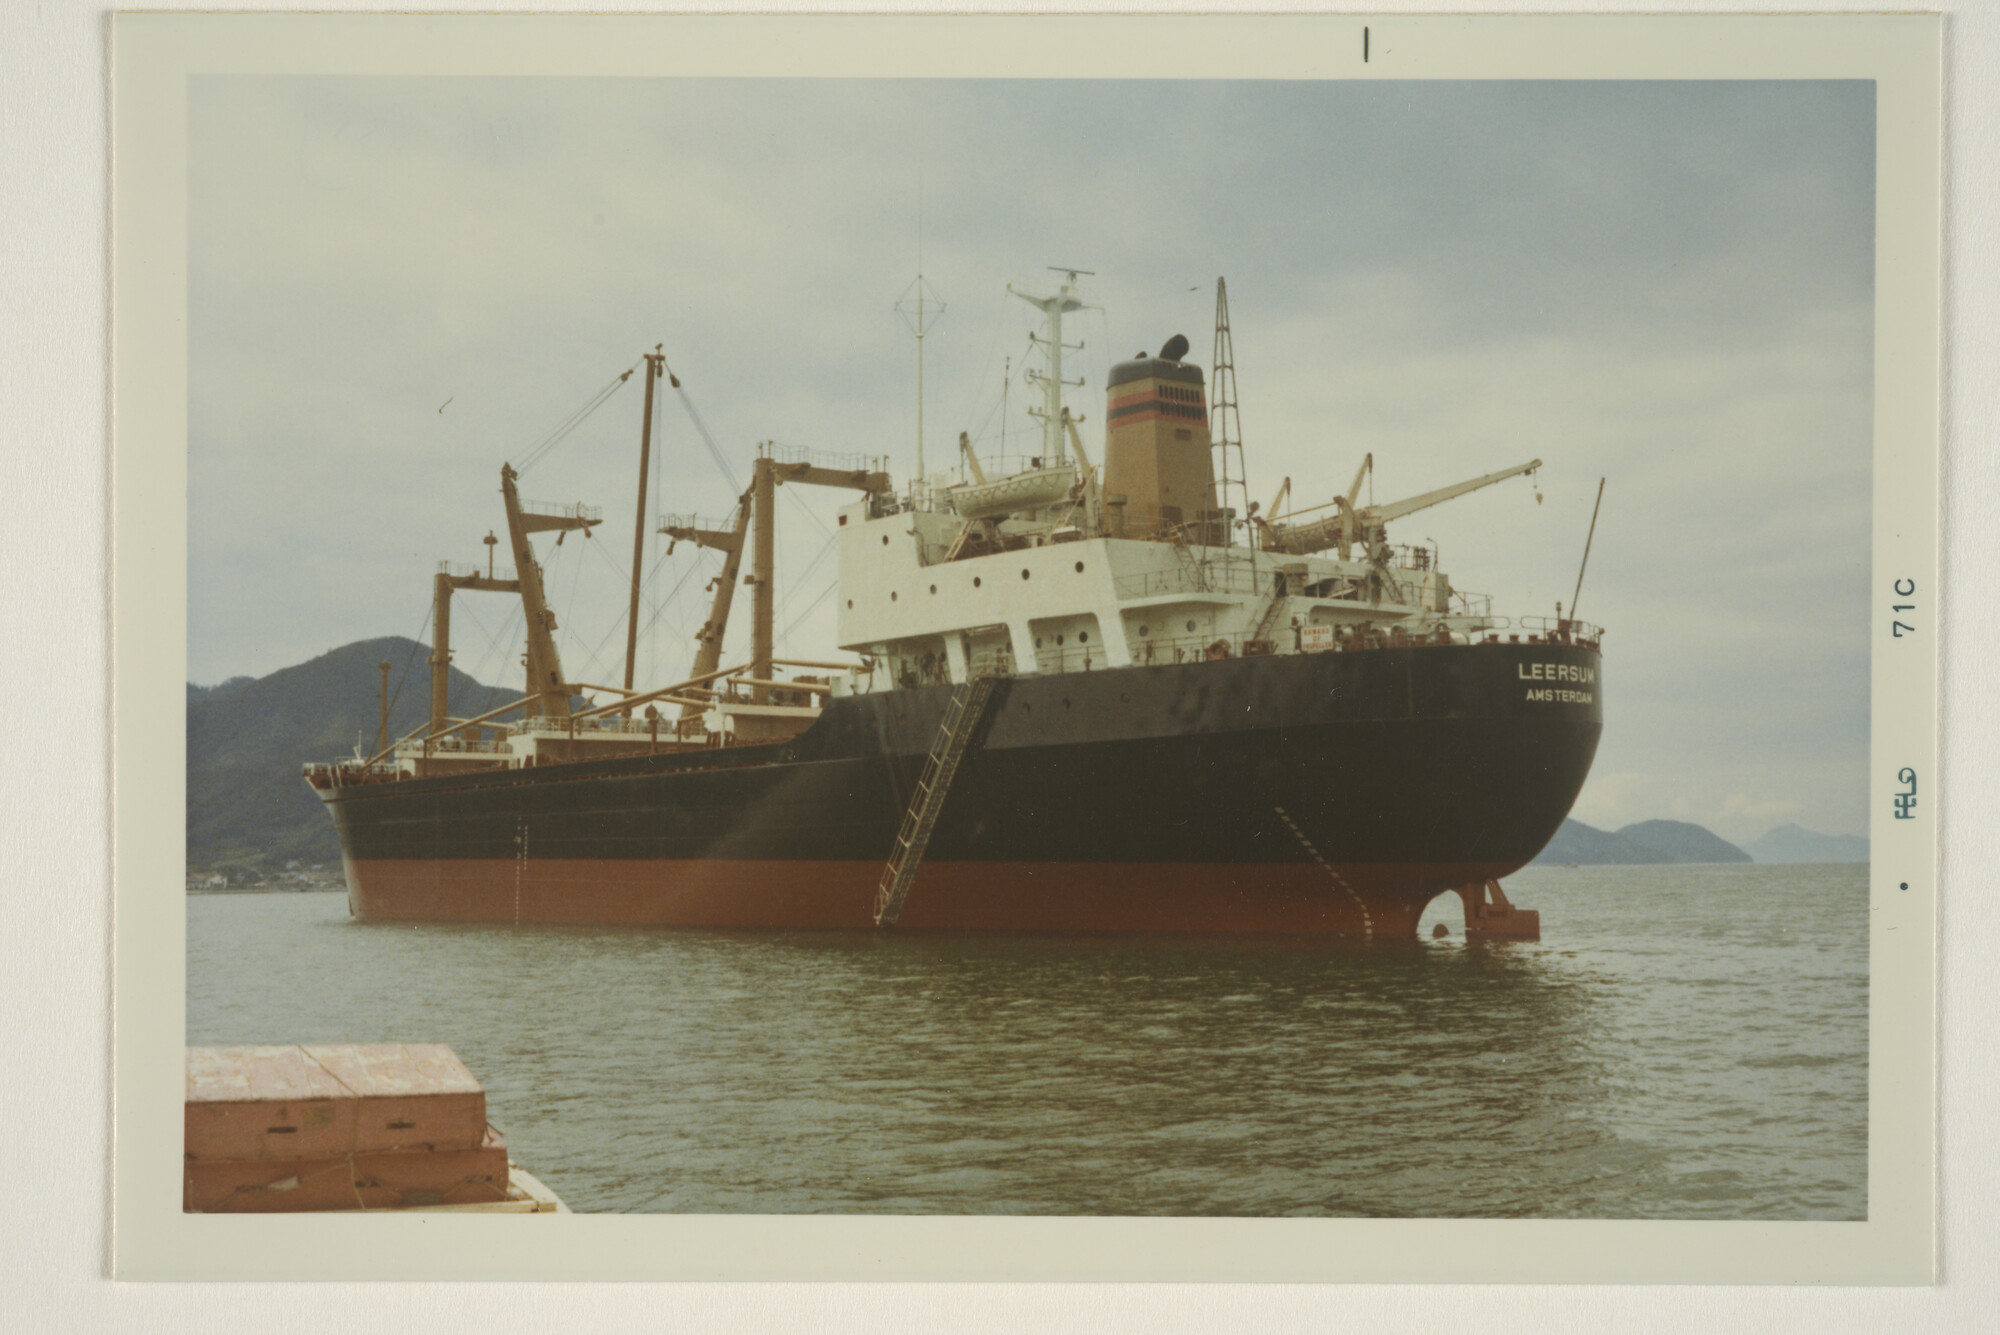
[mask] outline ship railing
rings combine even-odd
[[[1514,624],[1505,618],[1492,618],[1489,624],[1471,629],[1434,618],[1415,626],[1393,620],[1332,626],[1320,625],[1281,626],[1265,638],[1248,631],[1136,636],[1127,641],[1133,666],[1168,665],[1301,652],[1350,652],[1384,648],[1462,646],[1492,640],[1507,641],[1506,629]],[[1101,671],[1112,666],[1101,644],[1055,646],[1048,637],[1033,653],[1037,672],[1044,674]],[[1017,669],[1012,653],[991,651],[972,655],[967,662],[973,675],[1014,675]],[[1557,642],[1550,632],[1531,631],[1532,643]],[[931,684],[929,679],[913,679],[905,685]],[[1589,631],[1591,640],[1601,631],[1576,623]],[[1513,642],[1530,638],[1515,632]]]
[[[1040,456],[979,452],[980,470],[987,483],[996,483],[1020,474],[1041,471],[1046,466],[1054,466],[1054,460]],[[976,481],[969,468],[961,464],[929,471],[920,481],[927,488],[937,492],[942,492],[958,486],[972,484]]]
[[[1276,572],[1268,570],[1253,572],[1248,566],[1231,563],[1192,563],[1185,565],[1121,576],[1114,578],[1114,587],[1121,600],[1185,592],[1201,592],[1254,595],[1271,589]]]
[[[495,567],[484,569],[471,564],[446,561],[439,561],[438,572],[454,579],[481,578],[510,582],[516,578],[514,567]]]
[[[580,522],[595,523],[602,521],[602,507],[573,503],[523,502],[519,505],[523,513],[574,520]]]
[[[1250,632],[1145,637],[1130,642],[1134,665],[1160,665],[1301,652],[1341,652],[1393,648],[1473,644],[1478,637],[1434,621],[1415,627],[1393,620],[1380,623],[1357,623],[1335,627],[1320,625],[1282,626],[1263,639]]]
[[[1595,644],[1601,640],[1604,634],[1603,628],[1591,622],[1568,618],[1557,618],[1536,615],[1520,617],[1517,622],[1522,628],[1539,636],[1543,642],[1558,643],[1584,643]]]
[[[405,741],[396,748],[397,754],[440,754],[455,753],[478,754],[506,754],[510,749],[503,739],[467,738],[462,732],[434,740],[420,737]]]
[[[1438,550],[1435,544],[1423,545],[1391,544],[1391,564],[1396,568],[1417,572],[1428,572],[1438,567]]]
[[[1603,630],[1590,623],[1526,616],[1517,623],[1501,616],[1476,627],[1454,626],[1446,620],[1428,619],[1416,625],[1393,620],[1337,626],[1316,625],[1282,626],[1263,639],[1248,631],[1142,636],[1128,640],[1133,666],[1166,665],[1300,652],[1353,652],[1384,648],[1415,648],[1492,643],[1598,643]],[[1111,666],[1101,645],[1055,645],[1046,639],[1033,653],[1037,670],[1045,675],[1103,670]],[[974,672],[1009,674],[1014,670],[1010,655],[1001,666],[1000,655],[990,654],[972,658]]]
[[[734,515],[724,518],[693,514],[673,513],[663,513],[658,516],[657,527],[660,532],[675,528],[727,533],[733,531],[735,522]]]
[[[1279,652],[1288,652],[1295,647],[1289,627],[1280,632],[1282,638],[1260,639],[1250,632],[1237,632],[1222,634],[1186,634],[1174,636],[1149,635],[1131,640],[1129,645],[1134,665],[1158,665],[1220,660],[1247,656],[1257,656]],[[1070,650],[1063,650],[1063,660],[1066,666],[1075,653]]]
[[[1490,594],[1475,593],[1459,590],[1452,590],[1452,615],[1459,617],[1477,617],[1488,618],[1492,617],[1492,599]]]
[[[842,453],[811,448],[779,445],[775,442],[765,442],[758,446],[758,454],[783,464],[797,464],[839,472],[887,472],[888,456],[872,456],[859,453]]]
[[[568,735],[573,731],[579,736],[594,736],[607,733],[647,735],[652,725],[643,715],[644,706],[640,706],[633,717],[627,718],[620,715],[605,715],[579,721],[569,717],[536,716],[516,725],[520,731],[532,734],[553,734]],[[663,720],[662,729],[670,725]]]
[[[316,786],[329,786],[335,782],[337,777],[350,779],[357,774],[382,778],[394,777],[398,772],[398,765],[389,761],[378,761],[364,766],[358,761],[349,760],[330,762],[303,762],[301,775]]]
[[[975,653],[968,656],[968,671],[973,676],[990,676],[1005,677],[1014,675],[1017,669],[1015,657],[1010,649]]]

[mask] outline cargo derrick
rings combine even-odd
[[[1487,598],[1454,589],[1430,547],[1391,546],[1388,522],[1541,467],[1539,460],[1383,505],[1358,505],[1373,459],[1327,504],[1287,511],[1288,478],[1264,515],[1247,502],[1225,290],[1218,284],[1214,396],[1181,335],[1110,370],[1100,469],[1063,397],[1063,314],[1083,308],[1072,269],[1052,296],[1017,293],[1039,309],[1041,455],[983,460],[963,432],[954,466],[894,485],[879,464],[759,447],[750,484],[725,522],[669,517],[658,531],[725,554],[687,681],[639,694],[624,690],[563,683],[510,469],[502,479],[530,639],[530,716],[490,745],[435,703],[429,737],[358,767],[308,767],[342,834],[355,910],[363,916],[724,926],[1327,932],[1407,938],[1430,898],[1456,891],[1471,934],[1534,936],[1534,914],[1511,907],[1497,882],[1539,852],[1582,787],[1602,724],[1600,630],[1579,620],[1496,617]],[[838,511],[837,663],[774,656],[775,491],[788,481],[860,492]],[[560,803],[476,773],[449,787],[444,747],[484,748],[484,763],[562,785]],[[361,799],[386,777],[430,795],[432,832]],[[743,664],[720,666],[737,581],[752,587],[751,643]],[[453,588],[509,588],[487,577],[439,576],[440,608]],[[607,690],[618,700],[570,712],[571,689]]]
[[[1320,506],[1288,514],[1286,522],[1258,521],[1266,549],[1300,555],[1336,548],[1342,560],[1347,560],[1353,544],[1372,552],[1386,543],[1386,523],[1516,476],[1535,473],[1543,463],[1538,459],[1393,503],[1354,508],[1362,482],[1373,467],[1373,457],[1367,454],[1348,493]],[[1297,515],[1332,507],[1335,515],[1299,523]]]

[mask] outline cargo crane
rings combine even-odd
[[[1352,546],[1359,544],[1365,553],[1373,553],[1386,539],[1386,523],[1513,477],[1537,471],[1543,463],[1539,459],[1384,505],[1355,506],[1363,483],[1372,470],[1372,453],[1365,457],[1348,492],[1322,505],[1288,514],[1285,522],[1259,520],[1265,550],[1301,555],[1335,548],[1341,560],[1350,559]],[[1333,514],[1299,523],[1297,516],[1332,507]],[[1289,479],[1279,494],[1281,499],[1289,489]]]
[[[772,443],[765,442],[755,461],[752,486],[739,500],[729,529],[702,525],[699,521],[679,516],[667,517],[659,531],[672,539],[726,552],[725,567],[717,582],[711,613],[699,633],[694,675],[698,677],[717,669],[747,537],[753,573],[743,581],[753,588],[752,658],[750,667],[754,702],[768,702],[772,675],[775,604],[775,487],[787,483],[856,489],[872,495],[888,495],[892,489],[889,475],[880,469],[824,466],[802,451],[797,458],[779,459]]]

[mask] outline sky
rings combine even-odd
[[[1605,498],[1577,610],[1605,627],[1605,739],[1574,816],[1602,828],[1653,818],[1694,820],[1739,843],[1789,821],[1829,833],[1865,833],[1873,306],[1874,95],[1868,83],[1511,83],[335,78],[200,76],[189,90],[189,680],[263,675],[356,640],[393,633],[425,641],[437,562],[483,563],[483,535],[504,527],[497,479],[657,343],[683,388],[658,387],[649,512],[727,513],[759,441],[915,463],[917,344],[895,306],[919,272],[946,305],[924,339],[926,456],[938,466],[962,429],[988,454],[1033,433],[1022,372],[1036,315],[1005,286],[1050,291],[1053,264],[1090,271],[1068,366],[1086,444],[1100,439],[1107,368],[1183,332],[1204,366],[1213,344],[1216,278],[1227,277],[1250,494],[1265,503],[1289,475],[1296,505],[1328,499],[1372,452],[1380,502],[1540,457],[1542,470],[1391,524],[1394,541],[1436,543],[1456,588],[1492,594],[1497,613],[1544,616],[1571,599],[1600,477]],[[603,506],[595,536],[540,547],[570,679],[615,682],[621,674],[642,403],[636,375],[522,475],[524,497]],[[809,658],[833,647],[831,516],[846,494],[795,487],[780,491],[780,646]],[[649,540],[638,678],[663,684],[683,674],[718,557]],[[517,682],[520,615],[501,594],[454,603],[455,664],[485,683]],[[398,689],[425,690],[420,661],[397,666]]]

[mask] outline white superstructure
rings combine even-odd
[[[1093,467],[1062,397],[1061,363],[1063,313],[1083,308],[1070,270],[1067,281],[1050,297],[1016,291],[1046,317],[1036,338],[1048,368],[1033,375],[1042,388],[1043,454],[1004,474],[989,474],[964,440],[965,481],[953,486],[928,477],[902,494],[869,493],[840,510],[838,644],[871,664],[835,688],[865,691],[966,680],[973,674],[1085,671],[1229,656],[1307,652],[1355,643],[1464,640],[1498,628],[1486,597],[1456,593],[1431,548],[1390,546],[1386,521],[1539,466],[1539,460],[1390,506],[1355,507],[1368,460],[1346,497],[1276,520],[1239,515],[1218,506],[1202,371],[1184,360],[1188,340],[1176,336],[1154,357],[1140,357],[1114,368],[1108,387],[1102,475]]]

